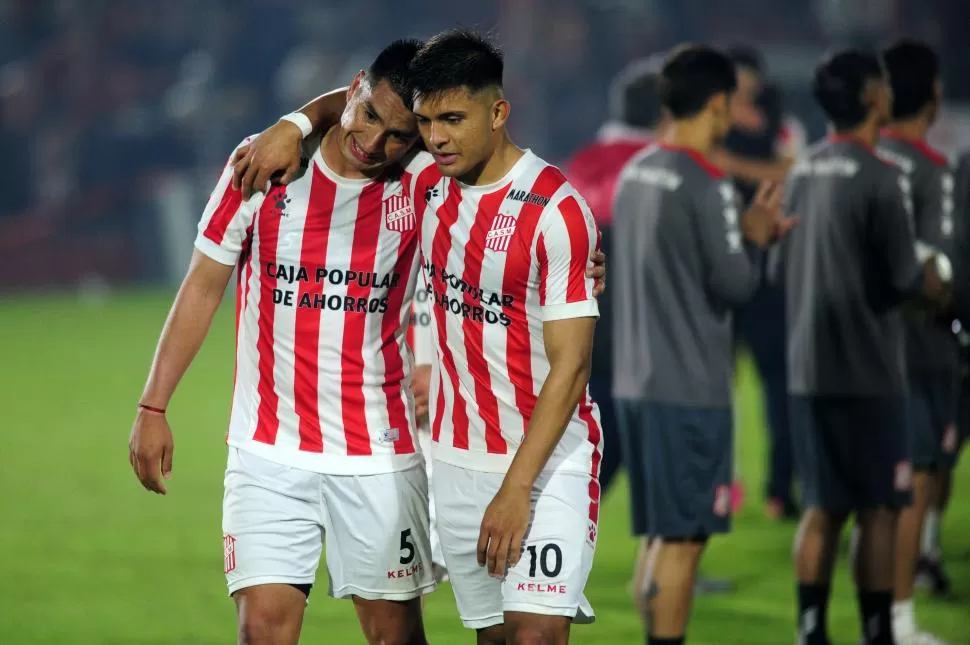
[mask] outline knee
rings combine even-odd
[[[236,597],[238,612],[238,645],[276,645],[280,643],[295,643],[302,619],[302,607],[301,602],[305,603],[305,596],[297,595],[284,598],[264,590],[250,589],[239,593]]]
[[[422,630],[414,626],[378,624],[370,624],[365,629],[365,635],[369,645],[427,645],[424,635]]]
[[[242,618],[239,625],[239,645],[273,645],[281,641],[282,634],[286,631],[285,622],[279,617],[267,612],[252,611]]]
[[[509,642],[513,645],[557,645],[557,640],[538,627],[525,626],[515,630]]]

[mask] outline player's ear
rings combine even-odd
[[[360,70],[355,76],[347,90],[347,102],[349,103],[352,99],[355,93],[358,91],[366,73],[365,70]]]
[[[498,98],[493,104],[491,108],[491,128],[494,132],[502,127],[508,119],[510,111],[510,105],[508,101],[503,98]]]
[[[729,106],[729,101],[728,94],[724,92],[715,94],[711,97],[708,103],[708,107],[715,116],[730,119]]]

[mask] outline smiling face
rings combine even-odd
[[[418,138],[417,122],[414,116],[388,82],[381,80],[374,83],[361,71],[349,87],[347,104],[341,118],[340,149],[343,157],[352,168],[361,173],[373,173],[401,160]]]
[[[434,157],[439,170],[444,175],[450,177],[462,177],[472,172],[488,159],[501,139],[501,130],[508,116],[508,105],[497,88],[486,88],[473,93],[462,87],[443,91],[429,96],[415,96],[414,111],[417,116],[420,133],[427,149]]]

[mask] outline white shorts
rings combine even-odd
[[[436,514],[433,493],[429,498],[430,541],[432,552],[432,562],[442,570],[438,580],[446,579],[445,565],[436,525]],[[433,442],[430,430],[426,425],[419,426],[418,439],[425,459],[429,490],[433,484],[431,451]]]
[[[338,598],[354,596],[369,600],[410,600],[435,589],[431,564],[426,473],[420,466],[397,472],[356,476],[322,474],[276,463],[230,446],[226,473],[223,512],[225,571],[230,595],[240,589],[269,583],[313,584],[325,541],[331,596]]]
[[[503,474],[467,470],[435,460],[434,493],[442,549],[462,622],[467,628],[480,629],[504,622],[504,611],[569,617],[579,624],[593,622],[594,613],[583,592],[592,565],[596,539],[596,513],[590,511],[600,500],[591,498],[591,491],[599,491],[598,487],[590,487],[590,476],[564,472],[542,473],[533,490],[533,519],[525,538],[522,555],[518,564],[509,569],[504,580],[490,577],[486,568],[478,566],[476,551],[481,522],[486,509],[503,482]]]

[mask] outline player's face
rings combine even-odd
[[[375,171],[401,160],[418,138],[417,124],[413,115],[405,106],[400,97],[387,82],[383,80],[374,85],[362,71],[355,79],[348,91],[348,100],[341,119],[342,134],[340,148],[345,160],[359,172]]]
[[[733,125],[745,131],[756,132],[764,128],[764,118],[757,104],[757,99],[760,88],[760,78],[756,72],[747,67],[739,67],[737,71],[737,88],[735,92],[732,107],[732,117]]]
[[[501,137],[501,131],[508,116],[508,104],[497,91],[487,89],[472,93],[464,88],[457,88],[425,97],[419,96],[415,98],[414,111],[417,116],[419,130],[426,147],[433,156],[440,172],[447,177],[461,177],[471,173],[489,158]]]

